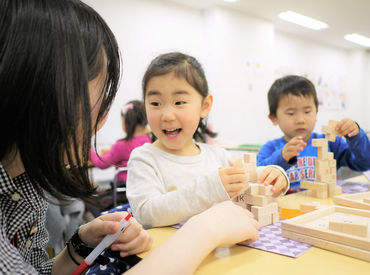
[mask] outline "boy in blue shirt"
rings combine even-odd
[[[324,138],[326,134],[319,134],[312,132],[315,126],[318,107],[318,101],[314,85],[307,79],[303,77],[294,75],[289,75],[276,80],[272,85],[268,93],[269,113],[269,118],[274,125],[278,125],[284,134],[283,137],[270,141],[263,145],[259,151],[257,157],[257,166],[276,164],[284,168],[290,179],[290,192],[294,192],[299,191],[300,180],[315,180],[314,165],[314,161],[317,157],[317,148],[312,146],[312,139],[320,138]],[[366,134],[359,126],[356,122],[348,118],[343,118],[337,125],[338,136],[334,142],[329,142],[328,146],[330,151],[334,153],[334,157],[337,161],[337,168],[345,166],[357,171],[365,171],[370,169],[370,144],[369,139]]]

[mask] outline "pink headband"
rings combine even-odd
[[[125,114],[129,108],[131,111],[134,107],[135,106],[131,103],[129,104],[128,104],[124,106],[123,106],[121,110],[122,114]]]

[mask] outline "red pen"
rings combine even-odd
[[[85,259],[72,274],[73,275],[80,275],[91,265],[92,265],[96,258],[108,247],[113,243],[122,232],[126,229],[129,224],[129,219],[133,216],[129,213],[126,217],[121,220],[120,224],[120,228],[116,233],[105,236],[101,242],[95,248]]]

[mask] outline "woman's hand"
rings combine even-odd
[[[259,232],[258,234],[259,227],[258,223],[251,212],[229,201],[223,202],[213,206],[207,210],[191,218],[184,226],[194,226],[196,230],[205,230],[208,239],[213,242],[215,247],[220,246],[228,246],[237,243],[249,244],[249,243],[253,242],[259,238]]]
[[[123,257],[144,252],[150,249],[152,244],[152,240],[150,236],[134,218],[130,218],[128,227],[126,229],[111,245],[111,250],[120,251],[120,256]],[[107,235],[116,233],[120,226],[120,222],[127,214],[127,212],[116,212],[109,214],[103,215],[86,224],[82,225],[79,230],[79,235],[81,239],[86,245],[94,247],[98,245],[101,240]]]

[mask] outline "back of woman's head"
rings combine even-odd
[[[0,5],[0,114],[2,133],[0,137],[0,160],[10,155],[15,149],[19,152],[26,171],[36,189],[42,194],[43,189],[59,198],[64,195],[85,198],[89,197],[94,190],[90,183],[86,168],[92,135],[98,124],[106,115],[116,94],[119,78],[120,64],[117,43],[112,33],[104,21],[92,8],[77,0],[1,0]],[[103,87],[100,93],[98,104],[90,103],[88,84],[90,80],[94,79],[99,75],[103,76]],[[91,112],[97,113],[97,117],[91,118]],[[66,165],[75,167],[69,170]],[[99,108],[97,112],[94,108]]]
[[[133,138],[134,136],[135,131],[137,127],[146,127],[147,123],[147,120],[145,111],[145,107],[143,102],[138,100],[132,100],[122,107],[121,111],[121,115],[124,119],[124,122],[126,131],[126,135],[125,140],[129,140]]]
[[[151,62],[144,75],[142,82],[143,97],[145,101],[145,98],[147,85],[150,79],[154,77],[174,73],[175,77],[183,78],[201,95],[203,99],[206,98],[209,93],[208,86],[204,71],[201,65],[194,57],[178,52],[172,52],[170,53],[162,54],[157,57]],[[206,135],[213,137],[217,135],[208,129],[203,119],[200,119],[198,127],[193,137],[196,140],[205,142]]]

